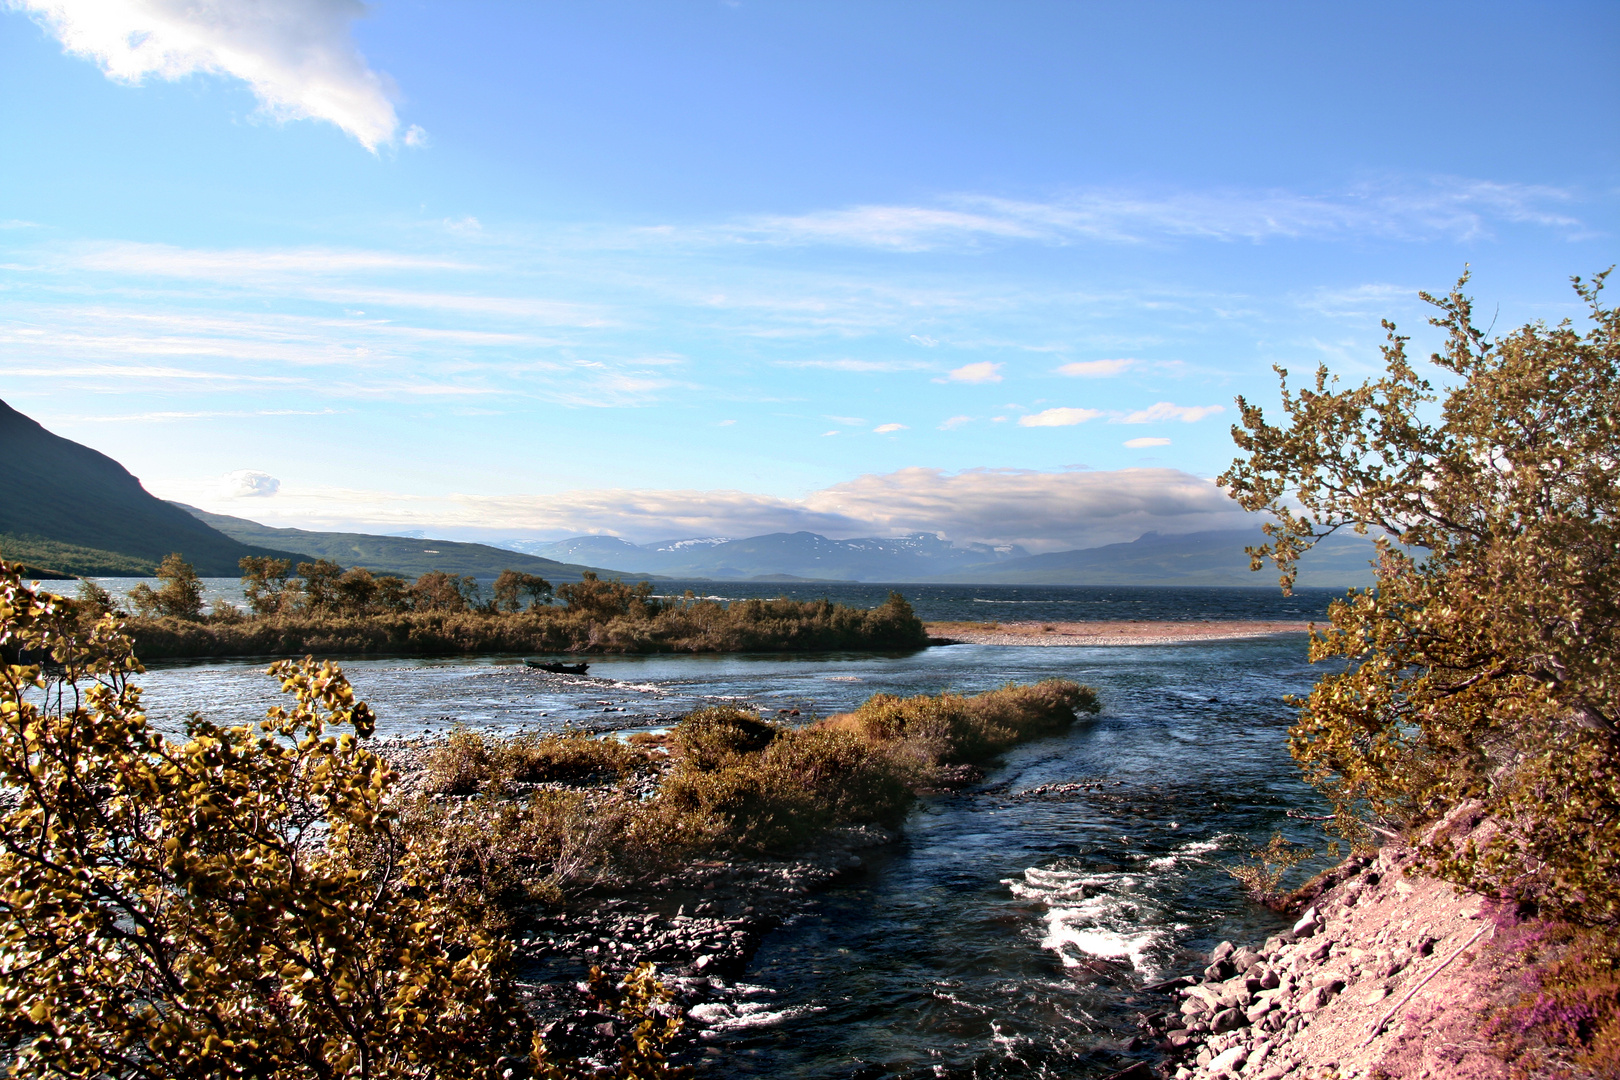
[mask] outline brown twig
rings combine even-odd
[[[1494,925],[1487,922],[1469,940],[1459,947],[1419,982],[1374,1025],[1369,1036],[1363,1046],[1370,1045],[1382,1032],[1394,1015],[1410,1001],[1413,996],[1453,961],[1489,931]]]

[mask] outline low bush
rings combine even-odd
[[[876,697],[856,713],[796,729],[773,724],[746,710],[726,705],[690,713],[665,736],[626,744],[579,734],[498,738],[458,731],[430,761],[429,791],[477,796],[455,804],[420,798],[406,809],[403,822],[414,833],[431,839],[437,862],[448,868],[445,888],[471,906],[494,912],[529,903],[561,904],[584,890],[641,883],[703,856],[788,855],[812,846],[832,827],[868,823],[894,829],[902,823],[919,790],[935,786],[941,765],[984,759],[1021,741],[1056,732],[1097,706],[1094,692],[1069,681],[1052,680],[1033,686],[1010,686],[976,696]],[[666,771],[651,797],[595,782],[634,773],[644,766]],[[527,775],[594,785],[524,794],[510,786]],[[542,762],[526,775],[520,762]]]
[[[457,729],[428,756],[425,789],[434,794],[467,795],[482,790],[498,793],[513,783],[609,781],[621,777],[646,760],[645,752],[614,739],[603,739],[586,732],[526,733],[505,737],[491,737],[466,729]]]
[[[687,715],[671,732],[671,742],[689,765],[701,770],[713,770],[729,758],[763,750],[784,732],[783,728],[761,719],[758,715],[741,708],[723,706],[702,709]]]
[[[829,724],[855,732],[865,739],[895,745],[893,749],[925,766],[970,763],[986,760],[1020,742],[1058,732],[1073,722],[1079,712],[1095,713],[1099,707],[1094,690],[1066,680],[1051,679],[1029,686],[1011,685],[971,697],[949,694],[901,698],[891,695],[875,695],[855,711],[832,719]]]
[[[1513,996],[1493,1010],[1483,1029],[1498,1054],[1520,1075],[1620,1076],[1620,945],[1608,931],[1555,922],[1533,922],[1510,930],[1500,950],[1508,957],[1519,983]]]

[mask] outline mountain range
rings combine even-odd
[[[997,547],[983,544],[956,546],[931,534],[922,533],[890,538],[831,539],[813,532],[764,534],[750,538],[702,537],[635,545],[614,536],[583,536],[552,543],[514,542],[512,546],[551,558],[587,559],[625,572],[654,573],[674,577],[730,579],[787,578],[838,581],[888,581],[933,580],[968,567],[1029,554],[1015,544]]]
[[[511,540],[509,546],[555,559],[585,559],[627,574],[656,573],[671,577],[729,580],[803,580],[1001,584],[1261,586],[1271,584],[1276,577],[1250,571],[1245,547],[1264,541],[1259,525],[1251,528],[1166,535],[1150,532],[1132,542],[1034,555],[1015,545],[953,544],[932,534],[838,540],[810,532],[778,533],[747,538],[703,537],[636,545],[617,537],[594,535],[553,542]],[[1370,584],[1374,548],[1369,538],[1337,534],[1322,542],[1302,560],[1299,585],[1333,587]]]
[[[1033,555],[1017,545],[954,544],[930,533],[835,540],[812,532],[775,533],[746,538],[697,537],[637,545],[616,537],[593,535],[558,541],[515,540],[499,546],[420,537],[278,528],[159,500],[114,459],[51,432],[0,401],[0,554],[35,571],[91,576],[147,576],[169,552],[178,552],[204,576],[236,576],[243,555],[264,555],[299,562],[323,557],[343,565],[412,577],[431,570],[489,578],[507,568],[537,574],[555,583],[575,582],[588,570],[602,575],[776,581],[948,582],[1020,585],[1268,585],[1274,576],[1250,573],[1244,547],[1262,540],[1259,528],[1166,535],[1150,533],[1128,543]],[[1373,547],[1369,539],[1345,535],[1326,540],[1303,559],[1299,585],[1335,586],[1368,585]]]
[[[0,555],[34,569],[72,575],[139,576],[148,575],[167,554],[179,552],[205,576],[237,575],[239,559],[247,554],[306,560],[300,549],[253,544],[221,534],[184,511],[154,497],[117,461],[92,449],[49,432],[32,419],[0,401],[0,543]]]

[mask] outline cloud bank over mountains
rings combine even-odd
[[[1138,468],[1109,471],[982,468],[952,472],[929,468],[909,468],[865,475],[792,499],[738,490],[580,489],[547,495],[449,495],[437,497],[281,485],[262,473],[246,471],[230,474],[236,485],[231,501],[222,503],[220,488],[159,492],[215,512],[249,516],[264,523],[395,532],[409,527],[447,538],[530,537],[548,539],[599,533],[619,536],[636,543],[693,536],[743,537],[775,532],[811,531],[836,538],[936,533],[958,543],[1019,544],[1033,551],[1059,550],[1133,540],[1148,531],[1171,534],[1241,527],[1251,520],[1212,481],[1172,468]]]

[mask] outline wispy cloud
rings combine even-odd
[[[1309,193],[1277,189],[1240,189],[1146,192],[1117,189],[1079,190],[1049,201],[1030,201],[975,194],[946,196],[935,206],[872,205],[753,219],[717,231],[714,237],[786,245],[825,244],[913,251],[986,242],[1029,241],[1052,244],[1086,241],[1133,244],[1176,238],[1255,242],[1283,239],[1348,239],[1373,236],[1409,241],[1441,236],[1463,239],[1489,235],[1495,223],[1532,224],[1574,234],[1585,227],[1570,211],[1576,195],[1562,188],[1436,175],[1423,179],[1391,178],[1365,182],[1337,192]]]
[[[385,251],[326,248],[296,248],[198,249],[163,244],[123,243],[90,245],[68,257],[67,263],[75,268],[103,272],[209,280],[257,281],[314,275],[323,276],[400,271],[471,271],[479,268],[476,264],[440,256],[423,256]]]
[[[1137,365],[1138,361],[1128,358],[1120,358],[1068,363],[1055,369],[1058,374],[1075,377],[1098,378],[1117,375]]]
[[[1143,437],[1125,441],[1123,445],[1128,448],[1135,449],[1141,449],[1171,445],[1172,441],[1168,438],[1156,437]]]
[[[332,122],[371,151],[394,140],[398,125],[389,79],[371,70],[352,42],[350,25],[367,12],[360,0],[279,0],[273,4],[244,0],[212,0],[204,5],[167,0],[11,0],[32,13],[71,53],[96,62],[111,79],[137,84],[150,74],[170,81],[195,73],[222,75],[247,82],[267,115],[279,120],[312,119]],[[406,142],[422,146],[427,134],[414,127]]]
[[[967,364],[952,370],[943,378],[935,381],[942,382],[957,382],[973,384],[994,383],[1003,381],[999,372],[1003,364],[985,361]]]
[[[963,415],[959,415],[948,418],[937,426],[939,430],[953,430],[972,422],[974,418],[970,416]]]
[[[1126,424],[1139,424],[1176,421],[1187,423],[1195,422],[1207,416],[1218,414],[1226,411],[1222,405],[1197,406],[1179,406],[1169,402],[1158,402],[1146,409],[1135,411],[1113,419],[1111,422]]]
[[[889,373],[907,371],[926,370],[934,366],[924,362],[912,361],[872,361],[845,358],[828,360],[813,359],[809,360],[791,360],[775,361],[776,366],[791,368],[818,369],[864,373]]]
[[[1021,427],[1057,427],[1078,425],[1103,415],[1100,410],[1083,408],[1058,407],[1044,410],[1040,412],[1020,417],[1018,422]]]
[[[873,428],[875,434],[887,434],[907,429],[907,425],[896,423],[886,423]]]

